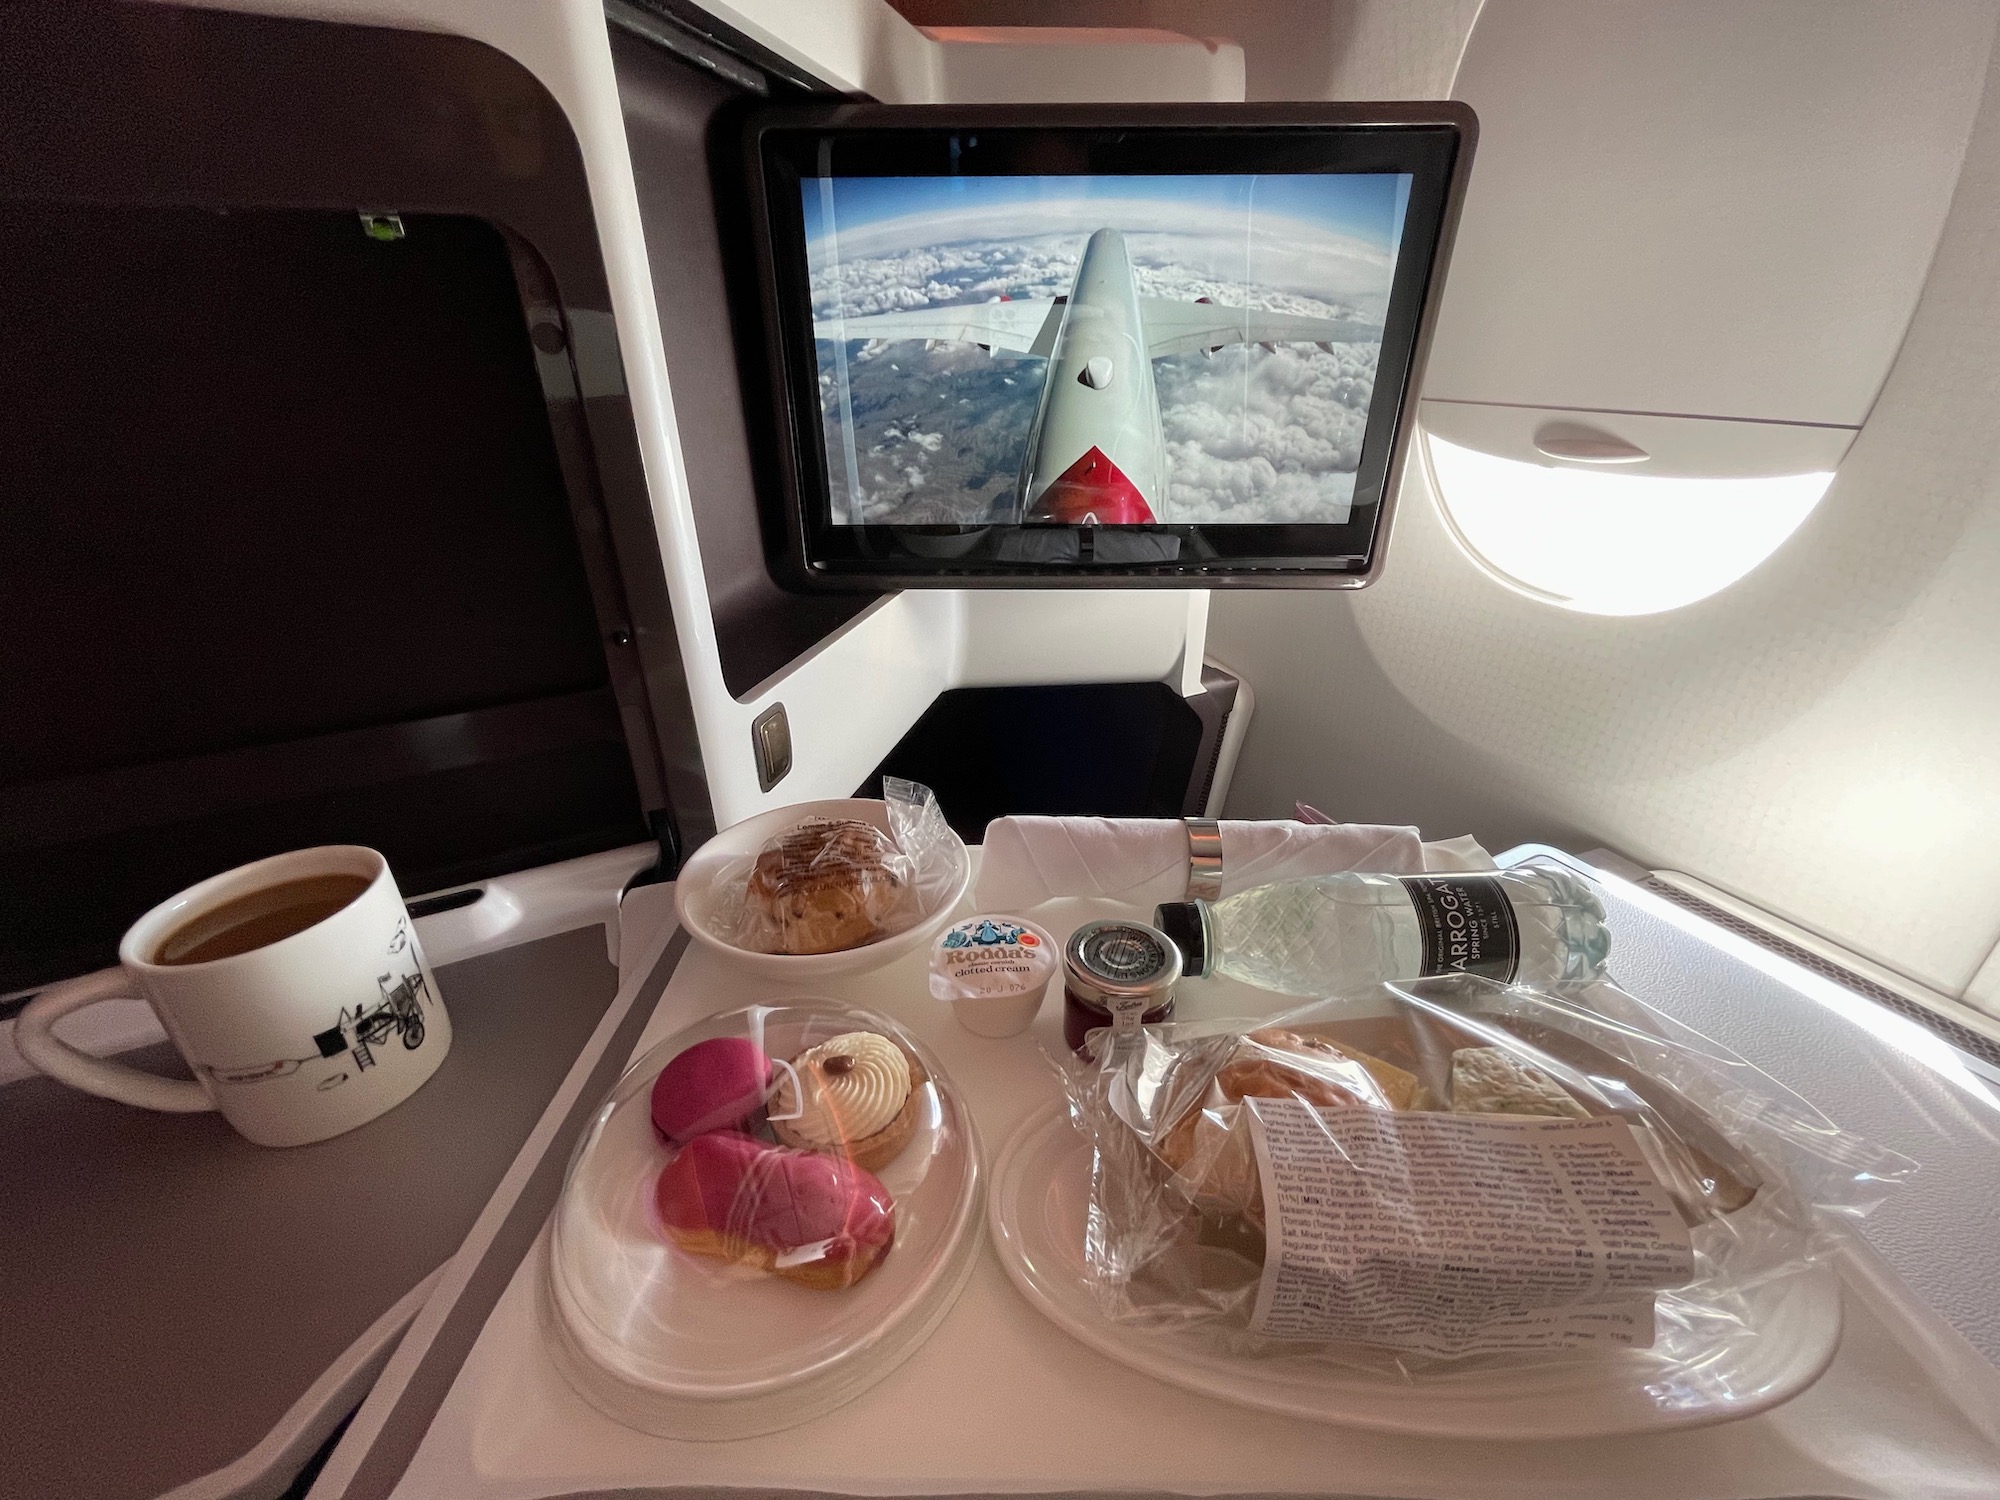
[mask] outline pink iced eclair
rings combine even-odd
[[[673,1057],[656,1079],[650,1095],[651,1119],[657,1131],[670,1143],[681,1144],[708,1132],[731,1129],[743,1124],[762,1106],[773,1076],[773,1063],[755,1043],[741,1037],[719,1037],[697,1043]]]
[[[831,1290],[853,1285],[869,1273],[887,1253],[894,1238],[894,1200],[876,1177],[844,1158],[771,1146],[736,1133],[699,1135],[678,1152],[659,1175],[654,1193],[661,1223],[675,1244],[688,1252],[754,1266],[816,1289]]]

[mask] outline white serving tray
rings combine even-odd
[[[1094,1306],[1084,1275],[1082,1251],[1088,1205],[1092,1147],[1053,1105],[1021,1126],[997,1162],[988,1205],[989,1232],[1005,1270],[1030,1304],[1090,1348],[1158,1380],[1247,1407],[1314,1421],[1401,1433],[1516,1441],[1597,1437],[1705,1425],[1753,1414],[1798,1395],[1826,1370],[1839,1346],[1842,1317],[1839,1283],[1830,1265],[1746,1290],[1748,1316],[1759,1337],[1676,1364],[1668,1375],[1621,1352],[1506,1372],[1446,1373],[1414,1381],[1302,1359],[1247,1359],[1214,1353],[1190,1336],[1153,1334],[1109,1323]]]
[[[964,1293],[930,1339],[901,1366],[851,1404],[785,1432],[732,1442],[686,1442],[637,1433],[599,1414],[573,1392],[544,1352],[532,1231],[507,1250],[504,1193],[405,1342],[313,1492],[313,1500],[454,1496],[454,1500],[526,1500],[611,1492],[641,1497],[722,1490],[858,1495],[1120,1493],[1146,1495],[1330,1494],[1451,1500],[1740,1500],[1775,1495],[1840,1495],[1845,1500],[1990,1500],[2000,1489],[2000,1377],[1858,1242],[1838,1259],[1844,1323],[1839,1350],[1825,1374],[1801,1394],[1753,1416],[1698,1429],[1508,1443],[1367,1429],[1247,1409],[1147,1376],[1087,1346],[1033,1310],[992,1254],[981,1252]],[[1061,1052],[1059,1002],[1046,1005],[1028,1035],[995,1041],[966,1034],[926,992],[921,954],[889,969],[821,989],[895,1017],[929,1044],[957,1083],[987,1141],[1005,1141],[1059,1095],[1046,1059]],[[616,1067],[695,1017],[756,999],[751,986],[712,955],[695,948],[683,954],[641,1035],[624,1040]],[[1662,919],[1621,887],[1619,915],[1634,951],[1653,943]],[[1060,902],[1033,914],[1053,934],[1118,910],[1101,903]],[[634,926],[625,945],[636,999],[653,1002],[638,978],[661,957],[664,933],[643,940]],[[1669,997],[1673,973],[1619,973],[1642,997]],[[1243,997],[1203,996],[1190,1014],[1237,1008]],[[1703,980],[1719,997],[1736,971],[1719,968]],[[456,1329],[469,1318],[468,1343],[449,1350]],[[1748,971],[1735,981],[1754,1004]]]

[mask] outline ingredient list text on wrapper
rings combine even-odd
[[[1639,1151],[1628,1123],[1616,1117],[1565,1119],[1388,1111],[1361,1106],[1316,1108],[1297,1098],[1247,1100],[1267,1220],[1267,1252],[1251,1324],[1255,1332],[1278,1339],[1350,1340],[1434,1357],[1563,1348],[1596,1342],[1644,1348],[1654,1341],[1653,1292],[1687,1282],[1694,1268],[1688,1230]]]

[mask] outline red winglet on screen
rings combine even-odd
[[[1156,519],[1138,488],[1098,447],[1092,447],[1047,487],[1033,505],[1028,520],[1073,525],[1152,524]]]

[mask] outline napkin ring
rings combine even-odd
[[[1186,896],[1190,900],[1216,901],[1221,898],[1223,875],[1223,848],[1219,822],[1213,819],[1188,817],[1183,819],[1187,830],[1189,849],[1189,864]]]

